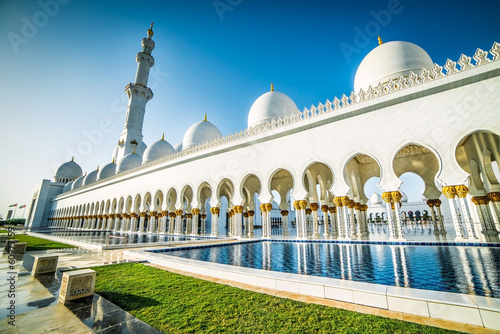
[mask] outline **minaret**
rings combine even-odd
[[[116,160],[118,161],[124,156],[135,151],[141,157],[143,153],[142,132],[146,104],[153,96],[153,92],[147,86],[150,68],[154,65],[154,58],[150,55],[156,44],[152,41],[153,32],[153,22],[150,27],[147,32],[147,37],[142,40],[142,52],[137,53],[136,60],[138,64],[136,73],[135,82],[128,84],[125,88],[129,101],[123,130],[118,143],[119,148],[117,153]]]

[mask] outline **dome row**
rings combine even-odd
[[[210,141],[222,138],[222,134],[218,128],[207,120],[205,114],[205,119],[192,125],[186,132],[181,143],[173,146],[162,138],[145,149],[142,158],[134,152],[123,157],[117,164],[113,161],[100,170],[93,171],[87,175],[83,175],[81,167],[72,160],[61,165],[57,170],[54,178],[56,182],[67,183],[62,191],[75,189],[109,177],[116,174],[135,168],[141,165]],[[429,55],[420,47],[412,43],[401,41],[395,41],[381,44],[370,52],[360,64],[356,72],[354,83],[354,89],[356,93],[361,89],[367,90],[370,86],[375,86],[393,79],[397,79],[401,76],[408,76],[410,72],[418,72],[423,68],[432,69],[433,63]],[[271,91],[265,93],[258,98],[251,107],[248,116],[248,128],[301,113],[291,98],[284,94],[276,91],[271,87]],[[372,196],[372,200],[379,201]],[[115,151],[112,156],[117,156]]]

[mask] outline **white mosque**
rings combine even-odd
[[[261,225],[262,238],[271,238],[273,223],[278,216],[283,236],[293,229],[298,239],[318,238],[348,240],[369,238],[368,222],[378,215],[384,217],[390,239],[405,240],[402,226],[409,217],[404,195],[400,191],[402,173],[410,172],[419,175],[425,183],[421,208],[437,228],[447,219],[454,225],[457,240],[499,241],[500,187],[498,169],[500,158],[500,44],[495,43],[489,52],[478,49],[472,57],[462,55],[457,61],[449,60],[442,66],[434,63],[426,51],[413,43],[402,41],[382,42],[363,59],[356,72],[354,91],[300,111],[290,97],[271,88],[255,101],[248,114],[248,128],[225,136],[206,118],[188,128],[181,144],[173,146],[163,138],[146,147],[142,132],[147,102],[154,97],[147,85],[150,68],[155,65],[152,53],[154,46],[152,25],[142,43],[142,51],[135,56],[138,64],[134,82],[124,88],[129,100],[123,130],[108,165],[85,174],[76,161],[66,162],[56,170],[53,181],[43,179],[34,191],[27,221],[30,230],[67,229],[218,236],[221,229],[234,238],[254,237],[254,226]],[[364,184],[373,177],[378,177],[381,195],[364,194]]]

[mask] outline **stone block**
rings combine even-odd
[[[87,269],[81,269],[83,270],[78,270],[66,272],[63,273],[63,275],[59,297],[59,303],[65,303],[68,301],[77,299],[93,295],[95,286],[96,274],[95,270]]]
[[[13,244],[17,243],[18,242],[20,241],[17,239],[8,239],[6,242],[5,247],[6,248],[4,248],[6,252],[10,252],[10,250]]]
[[[59,255],[36,255],[35,258],[33,268],[31,274],[34,276],[40,274],[53,273],[57,270],[58,256]]]
[[[24,254],[26,250],[27,243],[23,242],[17,242],[13,244],[13,252],[15,255]]]

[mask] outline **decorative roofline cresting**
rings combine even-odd
[[[333,102],[331,102],[327,99],[324,104],[320,102],[317,106],[313,105],[308,109],[304,107],[303,111],[291,116],[282,118],[254,126],[212,141],[206,142],[193,147],[187,148],[179,152],[143,164],[135,168],[122,172],[110,177],[80,188],[68,191],[58,196],[62,196],[72,192],[136,172],[163,163],[181,158],[196,153],[259,135],[265,134],[271,131],[284,128],[312,118],[320,117],[342,109],[376,99],[402,90],[456,74],[461,73],[467,70],[500,60],[500,44],[495,41],[489,52],[478,48],[472,58],[462,54],[457,62],[448,59],[443,67],[434,63],[434,67],[431,71],[423,67],[418,75],[411,71],[407,77],[400,76],[397,80],[392,79],[384,83],[379,83],[376,87],[370,86],[365,92],[362,88],[357,94],[353,90],[348,96],[343,94],[341,98],[334,97]],[[471,59],[474,59],[475,63],[473,64]],[[446,74],[442,71],[444,67]],[[488,58],[489,54],[493,57]],[[460,67],[458,70],[457,63]]]

